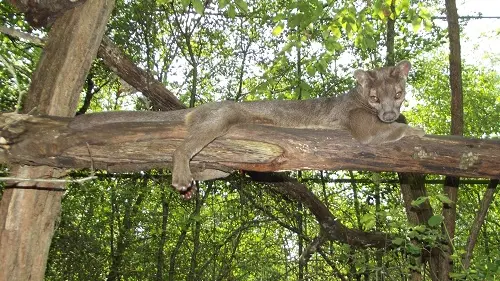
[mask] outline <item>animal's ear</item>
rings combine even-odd
[[[361,86],[366,87],[372,79],[371,78],[368,72],[360,69],[358,69],[354,71],[354,76],[357,81]]]
[[[411,63],[408,61],[404,60],[400,62],[394,67],[394,69],[393,74],[398,76],[406,80],[408,76],[409,72],[411,68]]]

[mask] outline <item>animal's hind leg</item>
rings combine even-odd
[[[182,194],[184,198],[189,199],[194,193],[193,177],[189,167],[189,160],[193,157],[207,145],[218,137],[225,134],[230,126],[238,119],[237,111],[225,104],[215,104],[201,107],[188,115],[187,119],[188,133],[186,137],[179,147],[174,151],[173,159],[172,185]]]

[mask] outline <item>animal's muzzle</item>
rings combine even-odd
[[[384,112],[381,119],[384,122],[392,122],[396,120],[398,116],[398,114],[394,112]]]

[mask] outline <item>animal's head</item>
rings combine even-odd
[[[377,112],[377,115],[382,122],[393,122],[400,116],[400,108],[405,97],[405,83],[412,65],[407,61],[401,61],[396,66],[390,67],[385,67],[373,70],[357,70],[353,73],[360,87],[358,92],[366,103]]]

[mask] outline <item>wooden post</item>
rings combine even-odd
[[[34,109],[34,113],[68,117],[74,115],[84,80],[96,55],[105,30],[106,25],[114,5],[114,0],[89,0],[82,5],[68,11],[56,20],[49,33],[48,40],[32,80],[27,100],[24,106],[25,112]],[[0,281],[43,280],[50,244],[54,231],[54,227],[60,212],[63,185],[59,183],[34,182],[8,183],[0,204]],[[14,177],[38,179],[43,178],[56,178],[64,175],[64,171],[46,167],[15,166],[11,170]]]

